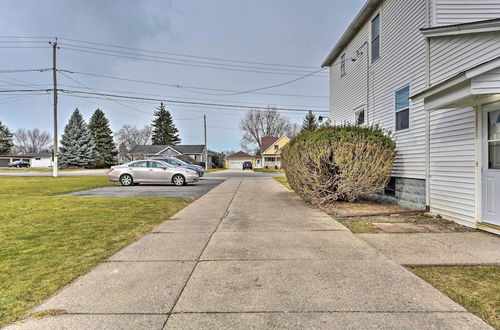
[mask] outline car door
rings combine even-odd
[[[165,167],[167,165],[157,161],[148,161],[148,168],[149,178],[150,182],[161,183],[170,183],[171,181],[172,171],[168,170],[170,169]]]
[[[149,173],[147,165],[147,161],[138,161],[130,164],[128,169],[130,173],[133,177],[134,182],[148,182],[149,180]]]

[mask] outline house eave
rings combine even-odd
[[[348,28],[344,33],[330,52],[320,67],[325,67],[330,66],[352,39],[360,30],[366,22],[376,10],[383,0],[368,0],[360,11],[351,23]]]
[[[500,31],[500,19],[493,19],[489,20],[474,22],[451,25],[435,27],[427,28],[420,29],[421,33],[427,38],[447,36],[460,35],[476,33],[495,32]]]

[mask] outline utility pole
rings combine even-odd
[[[57,79],[56,58],[57,42],[57,38],[55,38],[55,42],[49,42],[53,48],[53,116],[54,130],[53,135],[54,133],[53,150],[53,177],[58,177],[58,129],[57,110],[58,98],[57,91],[58,93],[57,86]]]
[[[204,152],[205,164],[205,170],[208,170],[208,154],[207,137],[207,131],[206,120],[206,116],[204,113],[204,136],[205,148]]]

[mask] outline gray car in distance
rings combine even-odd
[[[125,186],[129,186],[142,183],[171,184],[178,186],[186,185],[189,183],[193,183],[199,181],[199,176],[195,171],[188,169],[177,167],[161,161],[155,160],[139,160],[120,165],[112,166],[108,175],[109,180],[113,182],[119,182]]]
[[[159,160],[167,163],[174,166],[179,167],[190,169],[196,171],[201,178],[204,174],[204,170],[202,166],[187,163],[177,158],[173,157],[154,157],[149,159],[154,160]]]

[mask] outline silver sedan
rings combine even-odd
[[[199,181],[199,176],[195,171],[178,167],[175,167],[167,163],[161,161],[145,160],[140,161],[135,161],[116,166],[112,166],[108,175],[109,180],[113,182],[120,182],[123,186],[128,186],[141,183],[158,183],[160,184],[171,183],[177,186],[180,186]]]

